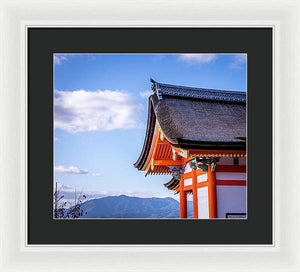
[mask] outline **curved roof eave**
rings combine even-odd
[[[153,96],[154,98],[154,94],[150,96],[149,95],[148,104],[148,112],[147,125],[145,137],[143,147],[140,155],[137,161],[134,163],[134,167],[138,169],[139,170],[141,170],[145,163],[149,153],[154,132],[156,120],[156,117],[154,111],[152,101]]]

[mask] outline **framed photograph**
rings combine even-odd
[[[292,110],[297,113],[296,79],[289,81],[287,74],[297,74],[299,54],[293,45],[299,43],[299,38],[295,36],[294,15],[299,12],[295,1],[282,12],[283,1],[267,9],[271,20],[261,17],[267,7],[246,5],[241,8],[249,22],[244,23],[230,12],[224,14],[227,21],[209,21],[215,18],[212,4],[193,4],[207,13],[201,22],[188,4],[176,5],[187,12],[189,20],[160,22],[156,14],[153,18],[157,23],[148,23],[149,11],[129,5],[115,11],[121,19],[126,9],[126,19],[116,22],[106,17],[104,11],[112,12],[112,3],[74,6],[62,13],[69,19],[62,24],[54,15],[60,9],[45,0],[45,7],[38,7],[29,1],[27,6],[16,6],[14,2],[3,5],[4,26],[3,57],[4,79],[3,108],[9,117],[4,119],[5,142],[1,161],[7,170],[3,176],[5,192],[3,196],[3,216],[7,222],[4,226],[2,267],[8,271],[25,269],[38,271],[58,253],[59,257],[48,265],[48,270],[59,269],[60,260],[68,260],[68,270],[98,267],[108,270],[174,270],[204,268],[226,271],[237,265],[244,271],[271,270],[297,271],[299,267],[298,223],[296,198],[297,176],[284,170],[297,165],[297,160],[282,160],[297,154],[297,133],[282,134],[293,128],[293,120],[282,120]],[[96,19],[95,10],[105,17],[92,23],[78,24],[74,16],[84,10]],[[288,95],[283,95],[280,88],[284,82]],[[137,22],[127,21],[133,11]],[[217,252],[220,256],[220,262],[213,261]],[[283,183],[283,177],[289,181],[290,187]],[[50,20],[40,21],[48,13]],[[62,2],[60,8],[67,7],[67,2]],[[178,18],[175,11],[169,18]],[[286,43],[287,37],[295,43]],[[162,10],[168,11],[167,6],[162,6]]]
[[[246,89],[247,69],[247,54],[221,53],[172,53],[96,53],[82,54],[54,53],[54,103],[54,191],[53,218],[58,219],[172,219],[184,218],[203,219],[222,219],[229,218],[226,213],[241,212],[247,213],[246,159],[246,91],[229,91],[228,87]],[[160,83],[148,76],[170,79],[173,84]],[[207,84],[206,88],[177,85],[191,81],[190,85]],[[221,82],[212,90],[214,79]],[[63,90],[68,86],[73,89],[69,91]],[[146,34],[149,29],[142,29]],[[94,167],[95,171],[87,170]],[[85,88],[78,87],[86,84]]]
[[[231,244],[273,244],[272,197],[272,28],[70,28],[40,28],[28,27],[28,122],[29,126],[28,151],[28,244]],[[230,220],[226,213],[246,213],[246,220]],[[198,230],[202,229],[207,235],[188,236],[175,234]],[[49,172],[48,182],[41,183],[39,177],[43,171]],[[257,158],[263,154],[266,159],[264,164],[256,165]],[[79,37],[84,37],[85,43],[73,48]],[[87,229],[85,236],[76,235],[80,229]],[[260,47],[250,41],[261,40]],[[262,93],[262,85],[265,93],[258,101],[257,96]],[[150,37],[157,37],[159,44]],[[41,118],[50,121],[40,123]],[[265,134],[257,133],[264,128]],[[222,36],[227,38],[222,45]],[[147,234],[140,232],[141,227]],[[218,228],[223,231],[214,233]]]

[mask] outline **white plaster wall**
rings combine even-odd
[[[204,174],[197,176],[197,183],[205,181],[207,181],[207,174]]]
[[[197,188],[198,202],[198,218],[202,219],[206,219],[209,218],[208,198],[208,187]]]
[[[247,187],[245,186],[224,186],[218,185],[216,186],[217,194],[217,200],[218,218],[226,218],[226,213],[247,213]]]
[[[192,185],[192,178],[187,178],[189,179],[185,179],[184,182],[184,186]]]
[[[246,180],[246,173],[239,173],[223,172],[216,172],[216,179],[219,180]]]

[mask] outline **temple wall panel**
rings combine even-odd
[[[209,217],[208,199],[208,187],[197,188],[198,202],[198,218],[203,219],[208,219]]]
[[[192,185],[192,178],[187,178],[189,179],[185,179],[184,182],[184,186]]]
[[[197,176],[197,183],[205,181],[207,181],[207,174],[204,174]]]
[[[246,180],[246,173],[239,173],[223,172],[216,172],[216,179],[219,180]]]
[[[226,213],[246,213],[247,211],[247,187],[245,186],[228,186],[218,185],[216,186],[217,194],[217,202],[218,218],[226,218]]]

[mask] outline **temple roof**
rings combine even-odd
[[[172,179],[168,182],[163,185],[167,188],[167,189],[172,190],[176,192],[177,189],[179,185],[179,180],[174,177],[172,177]]]
[[[227,91],[188,87],[159,83],[151,79],[153,93],[149,98],[148,115],[148,119],[145,140],[142,152],[138,160],[134,165],[139,169],[144,164],[149,152],[154,132],[155,123],[158,122],[162,133],[170,144],[175,147],[184,149],[215,150],[246,150],[246,92]]]

